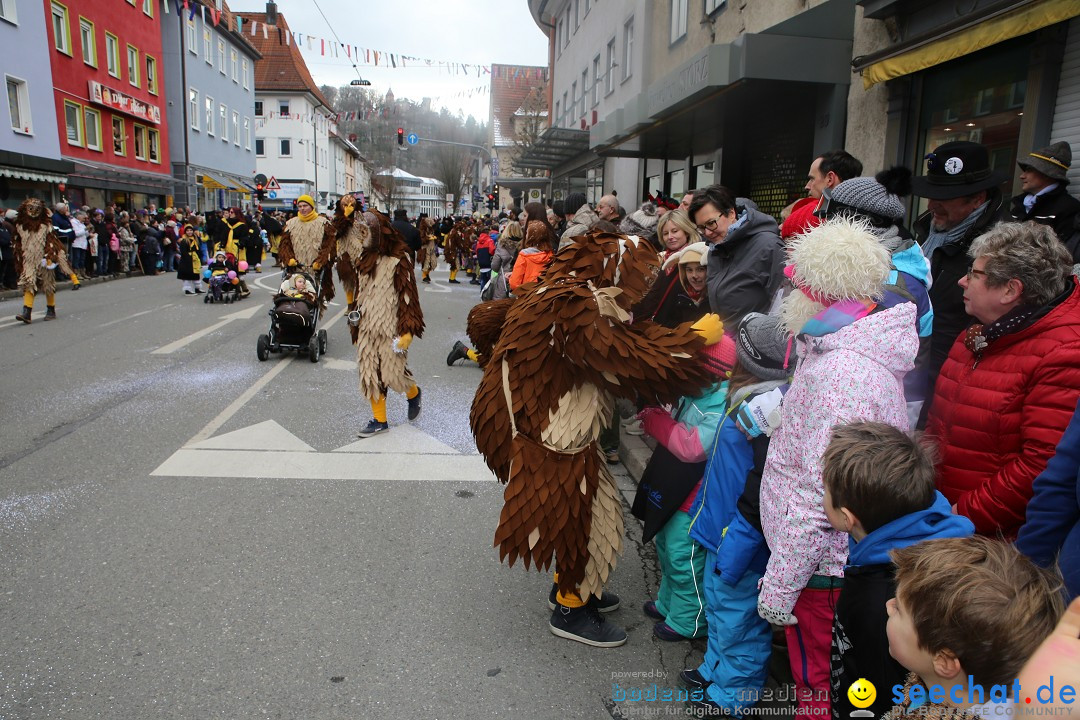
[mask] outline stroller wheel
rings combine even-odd
[[[266,361],[268,358],[270,353],[269,346],[269,338],[266,334],[262,334],[258,337],[257,344],[257,356],[260,361]]]
[[[312,363],[317,363],[319,355],[319,342],[317,336],[313,336],[309,342],[308,347],[309,357]]]
[[[318,331],[318,335],[319,347],[320,353],[325,355],[326,351],[327,343],[327,334],[326,330],[321,329]]]
[[[205,297],[204,295],[204,304],[209,303],[211,300],[210,295],[206,295]]]

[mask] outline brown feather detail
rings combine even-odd
[[[55,270],[41,265],[43,259],[49,264],[56,264],[65,274],[74,275],[74,271],[69,263],[64,245],[53,231],[49,214],[43,203],[37,199],[27,199],[20,206],[14,223],[15,231],[12,237],[12,250],[15,260],[15,268],[20,291],[54,293],[56,288]]]
[[[505,298],[478,304],[471,309],[468,315],[466,331],[476,350],[479,354],[478,363],[481,367],[485,366],[499,338],[504,320],[509,309],[515,300],[514,298]]]
[[[405,258],[400,258],[394,273],[394,289],[398,296],[397,335],[408,333],[417,339],[422,336],[425,326],[415,279],[415,274],[411,258],[406,254]]]
[[[553,552],[563,592],[579,589],[583,594],[600,594],[622,548],[622,507],[596,446],[600,433],[613,417],[613,395],[632,397],[637,394],[670,401],[708,385],[713,379],[696,358],[703,341],[686,324],[670,330],[647,322],[632,326],[618,320],[644,292],[659,263],[658,255],[645,243],[610,234],[591,234],[563,250],[539,282],[510,304],[471,407],[470,424],[479,450],[498,479],[507,484],[496,540],[502,558],[548,567]]]

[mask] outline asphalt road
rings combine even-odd
[[[647,707],[613,702],[613,681],[623,688],[677,687],[677,672],[699,659],[702,646],[657,641],[639,605],[656,590],[657,569],[652,547],[641,548],[638,522],[628,517],[629,540],[611,586],[624,603],[610,618],[627,628],[630,642],[618,649],[598,649],[557,638],[547,631],[549,575],[501,565],[492,544],[503,490],[477,456],[466,418],[480,369],[444,364],[453,340],[464,339],[465,314],[478,298],[478,287],[446,284],[445,267],[420,292],[428,330],[410,349],[410,364],[423,390],[423,414],[410,426],[403,396],[389,397],[390,432],[361,442],[354,435],[371,416],[358,391],[354,358],[340,304],[324,317],[330,348],[316,365],[291,353],[259,363],[254,350],[278,276],[264,273],[250,298],[233,305],[209,305],[183,294],[174,276],[130,278],[58,294],[59,321],[45,323],[41,297],[31,326],[17,324],[18,298],[0,302],[0,718],[605,718],[643,715]],[[624,494],[633,487],[623,468],[617,467]]]

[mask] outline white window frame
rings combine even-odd
[[[226,65],[225,41],[219,34],[216,39],[217,45],[217,56],[220,75],[227,75]]]
[[[219,134],[223,142],[228,143],[228,111],[225,104],[219,104]]]
[[[83,124],[83,118],[82,105],[78,103],[68,100],[63,100],[64,110],[65,138],[69,145],[76,147],[85,147],[85,136]],[[75,141],[72,140],[70,131],[71,127],[68,117],[69,110],[75,110],[77,137]]]
[[[128,76],[129,84],[135,87],[140,87],[140,65],[138,48],[130,44],[126,45],[126,53]],[[133,56],[134,51],[134,62],[132,62]]]
[[[17,10],[17,5],[15,0],[0,0],[0,18],[14,25],[18,25]]]
[[[87,65],[97,68],[98,64],[96,41],[96,29],[93,22],[84,17],[79,16],[79,28],[80,42],[83,62]],[[87,36],[89,36],[89,42],[87,42]]]
[[[249,117],[245,116],[243,119],[244,145],[245,149],[249,151],[251,150],[251,122]]]
[[[188,104],[189,103],[190,126],[192,130],[199,131],[200,127],[199,117],[201,112],[201,107],[199,102],[200,94],[198,90],[189,86]]]
[[[232,111],[232,115],[231,119],[232,123],[231,130],[232,128],[233,142],[235,146],[240,147],[241,144],[239,130],[239,113],[236,111]]]
[[[206,64],[213,66],[213,56],[212,47],[213,39],[211,30],[204,25],[203,30],[203,56]]]
[[[238,73],[238,51],[234,48],[230,48],[230,67],[232,80],[235,84],[239,82]]]
[[[255,142],[255,149],[254,149],[256,157],[265,157],[265,139],[263,138],[256,137]],[[259,146],[261,142],[262,146],[262,152],[259,151]]]
[[[146,161],[147,157],[147,129],[145,125],[133,124],[133,157],[138,160]],[[142,147],[142,155],[140,155],[140,143]]]
[[[54,46],[61,53],[72,56],[72,44],[68,11],[67,6],[53,0],[50,9],[50,28],[52,33]],[[63,28],[62,37],[59,44],[57,44],[57,20],[63,23]]]
[[[10,75],[5,75],[5,87],[7,94],[10,126],[14,132],[25,135],[33,135],[33,128],[27,80]],[[16,124],[15,119],[11,114],[11,96],[10,85],[15,85],[15,103],[20,122]]]
[[[153,12],[154,0],[143,0],[142,12],[149,17],[153,18]]]
[[[249,89],[249,62],[246,56],[241,59],[242,65],[241,71],[242,79],[242,85],[245,90]]]
[[[111,33],[105,32],[105,47],[107,58],[107,68],[108,74],[119,79],[123,76],[120,63],[119,44],[119,40],[117,36]]]
[[[688,6],[689,0],[670,0],[670,36],[669,40],[670,44],[674,44],[686,36],[687,32],[688,12]]]
[[[726,4],[726,0],[704,0],[704,12],[706,16],[710,16],[720,10]]]
[[[291,139],[287,138],[279,138],[279,157],[292,157],[291,148]],[[288,143],[288,152],[283,152],[284,147],[283,143]]]
[[[581,73],[581,109],[579,115],[584,118],[588,106],[587,102],[588,88],[588,65]]]
[[[119,115],[112,115],[110,125],[110,136],[113,143],[113,155],[120,157],[127,157],[127,151],[126,125],[123,117]],[[116,149],[116,134],[117,122],[121,131],[120,136],[121,144],[119,153]]]
[[[188,52],[197,56],[198,54],[198,47],[197,26],[193,17],[186,20],[186,27],[188,48]]]
[[[570,40],[571,33],[572,10],[572,4],[568,2],[565,15],[564,22],[566,27],[566,31],[564,37],[566,46],[568,47]]]
[[[565,29],[564,22],[559,18],[556,22],[556,43],[557,57],[561,57],[564,44],[563,36]]]
[[[255,100],[254,105],[255,117],[262,117],[264,110],[264,102],[261,100]]]
[[[601,56],[599,53],[594,57],[592,66],[593,70],[592,101],[592,107],[594,108],[598,106],[600,98]],[[585,11],[588,12],[588,4]]]
[[[629,79],[632,75],[633,48],[634,42],[634,17],[632,16],[624,23],[623,30],[623,58],[622,81],[624,82]]]
[[[146,66],[146,86],[149,93],[155,95],[159,95],[158,78],[159,73],[157,59],[149,54],[144,54],[144,62]],[[153,71],[151,74],[151,68]]]
[[[278,112],[279,116],[291,115],[291,105],[289,100],[279,100],[278,103],[279,110]],[[284,108],[284,111],[281,109]]]
[[[609,95],[614,92],[614,73],[617,62],[616,43],[616,37],[611,37],[606,46],[607,66],[605,74],[605,96]]]
[[[83,106],[83,122],[85,145],[87,149],[99,152],[103,152],[102,141],[102,121],[101,112],[87,106]],[[92,139],[90,129],[90,123],[86,121],[92,116],[94,119],[95,131]]]
[[[204,101],[204,112],[206,131],[207,135],[211,137],[215,136],[215,124],[214,120],[216,107],[213,98],[209,96],[205,96]]]
[[[147,127],[147,157],[149,162],[156,164],[161,164],[161,154],[160,131],[156,129]]]

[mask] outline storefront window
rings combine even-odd
[[[924,78],[916,162],[916,174],[925,173],[925,155],[941,144],[956,141],[969,141],[981,143],[989,149],[992,167],[1005,171],[1009,178],[1002,186],[1003,193],[1008,194],[1015,171],[1016,153],[1023,115],[1030,50],[1030,41],[1020,40],[984,50],[927,72]],[[925,209],[925,199],[920,204],[920,212]]]
[[[708,162],[694,166],[694,179],[693,188],[703,188],[714,183],[714,162]]]
[[[93,208],[104,208],[108,205],[105,201],[105,190],[90,188],[85,189],[85,204]]]
[[[587,180],[586,196],[587,200],[590,204],[595,206],[596,202],[603,196],[603,187],[604,177],[603,166],[601,166],[587,169]]]
[[[685,174],[685,170],[680,169],[668,172],[668,195],[674,197],[680,197],[686,191]]]
[[[646,178],[646,188],[645,195],[654,195],[663,189],[662,176],[660,175],[651,175]]]

